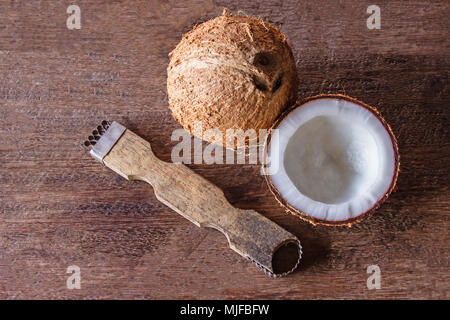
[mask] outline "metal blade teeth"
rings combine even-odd
[[[86,147],[94,146],[96,143],[101,137],[108,129],[110,125],[110,122],[103,120],[100,125],[96,127],[97,128],[93,130],[91,135],[88,136],[88,139],[82,144]]]

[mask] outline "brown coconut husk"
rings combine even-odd
[[[400,158],[397,140],[390,126],[381,115],[377,109],[354,98],[339,94],[321,94],[303,99],[292,106],[280,115],[271,128],[268,134],[264,149],[264,154],[266,154],[271,140],[273,130],[279,127],[282,121],[294,110],[309,102],[314,100],[327,98],[345,100],[356,104],[366,109],[374,115],[379,120],[390,136],[394,153],[394,173],[389,186],[384,193],[384,196],[379,199],[371,208],[357,216],[344,220],[338,220],[334,221],[319,219],[308,214],[292,206],[281,194],[273,183],[270,177],[267,166],[264,163],[262,169],[265,174],[266,181],[271,192],[280,205],[285,208],[286,212],[294,215],[314,225],[337,226],[343,226],[352,227],[353,225],[362,221],[373,215],[378,208],[386,201],[389,196],[395,189],[400,169]]]
[[[169,54],[170,62],[167,70],[168,74],[167,87],[170,108],[174,117],[186,130],[200,138],[202,134],[194,131],[194,122],[201,121],[203,131],[210,129],[219,129],[224,137],[226,129],[241,129],[245,131],[249,129],[269,129],[284,108],[295,103],[298,84],[298,79],[295,61],[291,49],[286,40],[286,36],[276,27],[260,19],[243,15],[232,15],[225,9],[222,15],[199,25],[184,35],[175,49]],[[234,148],[242,146],[233,143]],[[225,138],[221,144],[226,145]]]

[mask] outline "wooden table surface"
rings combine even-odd
[[[189,299],[244,298],[282,299],[351,298],[450,298],[449,245],[450,181],[449,86],[450,51],[448,18],[450,5],[447,0],[426,2],[422,1],[380,0],[375,2],[319,0],[309,1],[174,1],[22,1],[0,1],[0,249],[0,299],[67,298],[71,299],[104,298]],[[298,236],[305,253],[298,271],[286,278],[272,279],[229,249],[226,240],[218,231],[198,228],[159,202],[148,185],[140,182],[129,182],[93,160],[83,148],[82,143],[90,131],[103,119],[117,120],[151,142],[157,156],[169,162],[172,147],[171,132],[181,126],[171,117],[167,104],[166,85],[168,54],[191,26],[220,14],[223,7],[270,19],[285,32],[293,49],[301,79],[299,95],[304,97],[321,93],[344,93],[377,107],[392,127],[398,139],[401,156],[401,170],[397,190],[374,216],[350,229],[313,226],[285,213],[271,195],[256,165],[191,165],[194,170],[223,189],[230,202],[237,207],[256,210]],[[66,28],[67,8],[72,3],[79,5],[81,12],[81,30],[70,30]],[[381,30],[368,30],[366,7],[376,3],[381,9]],[[381,272],[381,290],[367,290],[368,265],[379,265]],[[67,290],[67,266],[78,265],[81,271],[81,289]]]

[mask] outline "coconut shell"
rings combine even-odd
[[[381,198],[369,209],[352,218],[344,220],[325,220],[314,217],[292,206],[282,195],[278,190],[272,181],[267,167],[263,165],[263,170],[267,184],[271,192],[282,207],[285,208],[286,212],[294,215],[314,225],[337,226],[344,226],[351,227],[355,224],[360,222],[371,216],[381,205],[395,189],[400,169],[400,158],[397,140],[389,124],[386,122],[377,109],[362,102],[354,98],[339,94],[322,94],[303,99],[292,106],[283,112],[274,123],[269,131],[264,148],[264,154],[266,154],[272,137],[272,130],[277,129],[283,120],[294,110],[309,102],[314,100],[327,98],[345,100],[358,105],[366,109],[374,115],[378,119],[385,129],[391,139],[394,157],[394,173],[392,177],[391,182]]]
[[[201,121],[203,131],[210,129],[219,129],[224,137],[226,129],[241,129],[245,131],[249,129],[269,129],[282,110],[295,102],[298,84],[297,70],[292,51],[280,29],[258,18],[240,15],[231,15],[225,9],[223,15],[199,25],[183,36],[181,41],[169,55],[170,61],[168,68],[167,90],[170,108],[175,119],[190,133],[200,137],[198,132],[194,132],[195,121]],[[222,146],[227,143],[223,139]]]

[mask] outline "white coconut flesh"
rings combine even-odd
[[[311,217],[329,221],[337,221],[351,219],[371,209],[385,194],[392,182],[395,172],[395,155],[391,136],[375,114],[360,105],[340,99],[324,98],[311,101],[291,111],[278,125],[278,139],[273,133],[268,149],[270,162],[269,173],[273,184],[284,199],[292,206]]]

